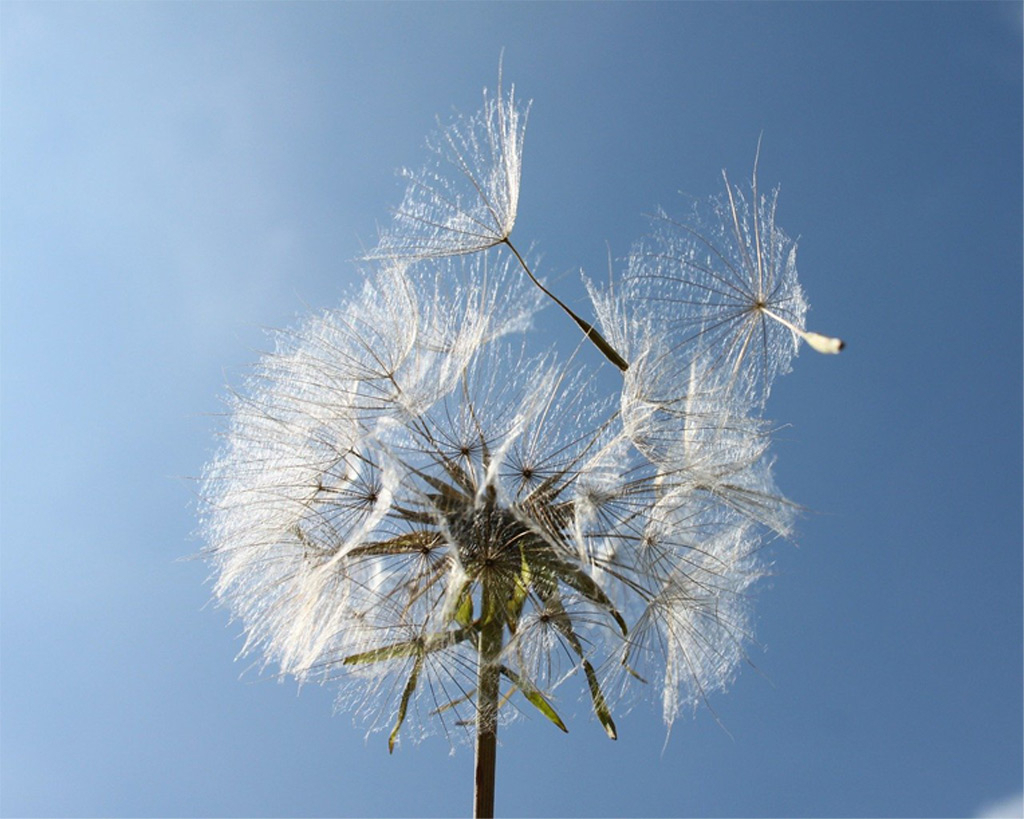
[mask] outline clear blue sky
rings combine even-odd
[[[497,812],[505,816],[972,816],[1022,790],[1021,291],[1021,4],[21,4],[0,5],[2,60],[2,518],[0,812],[7,816],[445,816],[469,811],[472,752],[435,738],[388,755],[384,737],[365,738],[346,715],[332,716],[332,692],[243,671],[238,627],[210,605],[205,565],[178,560],[196,551],[194,477],[213,452],[222,396],[268,343],[263,328],[292,326],[307,309],[336,305],[355,279],[352,263],[402,195],[395,167],[420,164],[435,114],[475,110],[505,48],[505,77],[532,100],[516,239],[542,252],[542,272],[583,308],[578,268],[599,276],[646,228],[642,213],[718,192],[722,167],[745,179],[762,132],[761,185],[781,184],[778,224],[800,238],[800,274],[812,305],[808,326],[844,337],[850,346],[838,359],[804,353],[774,391],[767,413],[781,424],[776,475],[784,492],[808,508],[797,543],[773,546],[775,576],[759,590],[755,660],[714,709],[677,724],[667,745],[656,704],[619,719],[620,740],[612,744],[581,702],[566,736],[538,718],[505,731],[499,753]]]

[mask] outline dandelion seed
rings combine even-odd
[[[796,243],[775,224],[778,189],[766,195],[758,190],[756,157],[749,199],[723,175],[725,195],[696,205],[688,221],[678,221],[661,212],[656,216],[656,234],[638,245],[632,254],[625,284],[629,296],[647,303],[647,318],[661,324],[674,354],[681,355],[683,366],[698,360],[707,375],[715,370],[730,383],[739,399],[763,406],[775,376],[787,372],[801,338],[820,353],[838,353],[844,346],[843,341],[804,330],[807,305],[796,275]]]
[[[520,189],[523,145],[529,106],[520,106],[516,100],[514,86],[504,93],[499,72],[498,89],[492,97],[485,90],[483,108],[473,115],[456,119],[446,127],[442,127],[428,139],[429,162],[420,171],[404,170],[400,173],[408,182],[404,199],[395,211],[393,227],[381,233],[377,247],[367,257],[373,259],[423,259],[475,253],[505,242],[511,234],[516,219]]]

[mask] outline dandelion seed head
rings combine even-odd
[[[516,219],[527,109],[501,88],[473,116],[459,118],[429,139],[430,161],[421,171],[407,173],[407,195],[372,253],[363,285],[342,304],[275,336],[275,345],[232,398],[222,448],[203,474],[201,528],[215,576],[214,594],[245,630],[244,654],[258,654],[282,675],[337,686],[337,707],[362,718],[370,730],[389,730],[388,747],[438,731],[454,743],[491,724],[538,712],[566,731],[558,711],[570,686],[587,702],[610,738],[618,736],[611,714],[641,695],[659,702],[667,726],[730,684],[751,640],[749,593],[766,571],[761,546],[791,533],[796,510],[775,486],[764,407],[774,377],[788,370],[800,339],[819,352],[838,353],[843,342],[804,329],[806,302],[796,276],[796,244],[775,223],[777,193],[760,194],[755,173],[749,194],[731,185],[680,222],[660,213],[651,236],[635,246],[620,284],[586,285],[602,334],[546,289],[508,239]],[[559,305],[617,369],[615,380],[547,343],[535,320],[546,298]],[[504,242],[510,251],[498,261],[478,252]]]
[[[214,592],[246,629],[246,648],[300,680],[337,683],[340,708],[353,706],[371,728],[409,724],[409,737],[440,730],[453,740],[465,735],[474,718],[478,649],[486,589],[502,603],[503,646],[497,661],[511,693],[552,696],[577,674],[585,678],[583,690],[606,710],[630,685],[617,683],[602,694],[596,669],[614,667],[625,654],[645,654],[654,633],[671,635],[674,666],[657,684],[676,686],[664,715],[675,717],[679,704],[719,685],[729,663],[710,664],[712,648],[683,646],[684,639],[743,641],[747,626],[738,606],[716,598],[745,589],[759,571],[728,537],[770,528],[774,489],[758,470],[764,448],[747,443],[754,421],[693,427],[706,410],[704,394],[681,398],[675,428],[665,422],[659,448],[638,447],[618,394],[577,359],[530,349],[528,328],[539,305],[521,276],[480,256],[447,262],[429,261],[433,274],[405,265],[383,267],[348,304],[283,335],[236,399],[223,450],[207,471],[203,487],[207,555],[219,574]],[[700,629],[712,610],[729,612],[728,628]]]

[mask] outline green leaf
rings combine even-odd
[[[568,730],[561,719],[541,692],[506,666],[502,665],[501,671],[508,679],[522,691],[523,695],[549,719],[564,732],[568,733]]]
[[[611,740],[617,740],[617,730],[610,711],[593,667],[584,655],[582,644],[571,626],[571,622],[562,605],[556,590],[549,598],[545,600],[545,605],[555,613],[552,622],[555,626],[565,637],[567,641],[580,658],[587,678],[595,713]]]
[[[648,684],[648,681],[632,668],[627,664],[628,656],[622,660],[622,665],[629,674],[640,682],[644,684]]]
[[[604,591],[592,578],[581,569],[559,560],[552,560],[549,564],[561,580],[591,601],[606,609],[615,620],[624,636],[629,632],[624,620]]]
[[[461,591],[461,600],[455,612],[454,617],[455,621],[464,627],[469,627],[473,621],[474,607],[470,584],[467,583]]]
[[[528,596],[532,578],[532,574],[525,550],[521,548],[521,569],[515,578],[515,583],[513,591],[506,605],[508,616],[507,623],[510,633],[514,634],[526,600]]]
[[[583,666],[588,682],[594,707],[595,713],[611,740],[617,740],[617,730],[605,698],[602,692],[595,672],[590,662],[584,659]]]
[[[463,574],[446,592],[441,617],[443,623],[448,624],[455,622],[464,627],[472,626],[474,611],[472,596],[473,586],[473,578]],[[448,567],[443,568],[448,572]]]
[[[418,531],[400,535],[385,541],[375,541],[366,543],[352,549],[348,554],[354,556],[368,556],[412,553],[434,548],[441,544],[441,536],[434,532]]]
[[[388,744],[389,754],[393,752],[394,745],[403,722],[405,718],[409,701],[415,690],[422,664],[422,655],[415,660],[413,668],[402,695],[399,707],[399,711],[395,725],[389,737]]]
[[[343,665],[354,665],[378,662],[421,654],[423,650],[423,641],[420,637],[413,640],[405,641],[348,656],[343,661]]]
[[[466,639],[475,633],[475,628],[467,627],[448,632],[440,632],[429,635],[425,638],[421,637],[389,645],[352,655],[343,660],[343,665],[354,665],[378,662],[405,657],[415,656],[422,657],[428,653],[454,645]]]

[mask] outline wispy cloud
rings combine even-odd
[[[1019,819],[1024,816],[1024,794],[1019,793],[999,800],[984,804],[975,815],[979,819]]]

